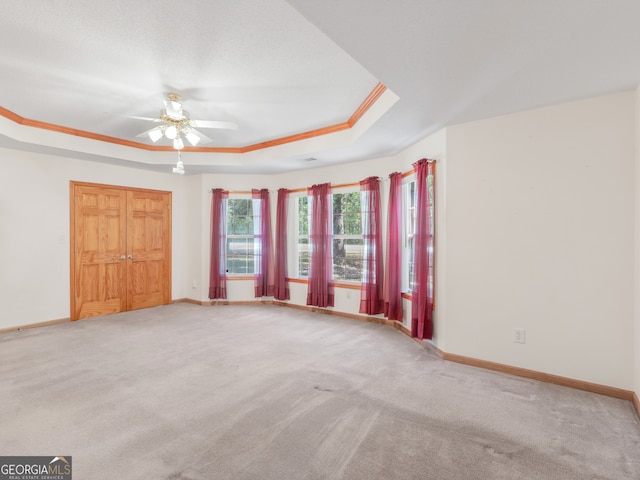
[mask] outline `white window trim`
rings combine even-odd
[[[288,213],[288,237],[294,240],[288,240],[288,247],[288,259],[289,271],[295,272],[295,278],[305,280],[309,277],[299,275],[299,261],[298,248],[300,236],[298,230],[298,225],[299,209],[298,198],[308,196],[306,192],[301,192],[296,194],[291,194],[289,198]],[[332,188],[332,195],[336,193],[351,193],[356,192],[361,193],[358,186],[345,187]],[[363,235],[344,234],[336,235],[332,234],[332,238],[355,239],[363,239]],[[360,285],[361,280],[350,280],[336,279],[332,278],[332,281],[339,283]],[[331,222],[332,227],[333,229],[333,222]]]
[[[409,185],[415,181],[415,176],[411,175],[402,180],[402,217],[401,228],[402,248],[401,263],[402,267],[401,278],[401,291],[404,293],[411,293],[411,287],[409,283],[409,260],[411,257],[411,248],[408,240],[410,236],[408,232],[410,214],[411,216],[409,205]]]
[[[250,234],[228,234],[228,223],[227,224],[225,239],[225,249],[229,239],[253,239],[254,261],[254,271],[242,273],[229,272],[226,265],[224,266],[228,277],[236,277],[251,276],[255,275],[258,264],[257,260],[261,252],[261,247],[256,240],[256,231],[259,231],[261,225],[260,218],[260,201],[257,199],[253,199],[251,195],[238,195],[225,199],[227,206],[226,212],[228,212],[228,204],[229,200],[252,200],[253,218],[253,227],[254,233]],[[228,248],[226,251],[226,258],[228,263],[229,251]],[[225,221],[228,221],[228,213]],[[257,208],[257,215],[256,212],[256,206]]]
[[[346,240],[353,239],[358,239],[364,242],[364,238],[363,234],[358,235],[348,234],[333,234],[333,222],[331,222],[332,230],[332,239],[342,239]],[[336,193],[344,194],[353,193],[357,193],[361,195],[360,187],[345,187],[338,190],[342,190],[338,192],[333,191],[338,189],[332,189],[332,195]],[[362,271],[361,271],[359,280],[337,279],[333,278],[334,282],[340,283],[356,285],[360,285],[362,281]],[[333,259],[333,241],[332,244],[332,276],[335,265]],[[362,206],[361,208],[360,214],[362,219]]]

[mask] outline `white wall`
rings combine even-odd
[[[640,84],[636,90],[635,135],[636,137],[635,161],[635,241],[634,245],[635,251],[635,282],[634,286],[635,302],[635,323],[634,327],[635,355],[634,363],[635,369],[635,393],[640,398],[640,292],[640,194]]]
[[[202,221],[203,210],[202,199],[202,176],[196,175],[182,177],[184,182],[186,211],[184,213],[184,222],[186,226],[184,233],[186,237],[183,250],[179,251],[174,248],[174,258],[179,257],[184,258],[185,266],[184,270],[186,286],[181,296],[174,292],[173,299],[180,299],[185,298],[198,299],[202,298],[203,277],[208,277],[208,268],[204,261],[201,241],[204,231],[208,231],[208,224]]]
[[[69,271],[70,267],[69,252],[70,180],[172,191],[173,208],[172,225],[173,234],[172,291],[173,298],[187,297],[188,280],[185,276],[184,256],[175,253],[187,250],[189,240],[185,212],[189,212],[185,190],[185,178],[172,175],[20,151],[0,149],[0,162],[2,169],[0,180],[0,303],[0,328],[17,326],[70,317]]]
[[[447,129],[446,296],[446,351],[630,390],[634,389],[634,286],[634,202],[635,92],[627,92],[455,126]],[[526,344],[513,343],[513,328],[526,328]]]

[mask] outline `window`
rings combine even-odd
[[[309,234],[310,216],[311,212],[310,211],[308,198],[307,196],[297,197],[296,207],[297,227],[297,266],[298,277],[309,277],[310,257]]]
[[[363,246],[361,212],[361,193],[357,192],[333,194],[333,246],[332,250],[333,260],[333,276],[334,280],[355,281],[361,281],[363,264]]]
[[[259,208],[257,200],[247,199],[227,199],[227,222],[226,249],[227,253],[226,268],[228,274],[245,275],[254,273],[257,259],[260,253],[260,244],[255,237],[259,230]]]
[[[402,280],[402,290],[406,292],[411,290],[413,286],[414,264],[414,253],[413,242],[415,230],[415,180],[402,185],[403,218],[403,234],[404,240],[402,254],[403,273]]]
[[[361,213],[361,192],[332,194],[332,206],[333,212],[332,227],[333,231],[332,240],[332,251],[333,277],[336,280],[360,282],[362,276],[363,260],[363,247]],[[311,213],[311,207],[307,196],[303,196],[296,199],[297,222],[297,269],[298,277],[309,277],[310,259],[309,229]]]
[[[415,204],[416,200],[415,181],[411,181],[402,185],[402,197],[404,218],[403,219],[403,235],[404,239],[402,256],[403,268],[402,291],[408,292],[412,290],[415,267],[414,256],[414,241],[416,211]],[[434,200],[433,177],[431,174],[427,179],[430,198],[431,210],[429,213],[431,220],[432,236],[434,232]],[[430,280],[433,283],[433,263],[429,274]]]

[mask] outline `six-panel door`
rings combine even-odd
[[[171,193],[88,184],[72,183],[73,201],[72,223],[71,320],[166,304],[171,302]]]

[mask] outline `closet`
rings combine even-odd
[[[96,184],[71,181],[70,186],[71,196],[70,235],[70,267],[71,320],[167,304],[171,302],[171,192]]]

